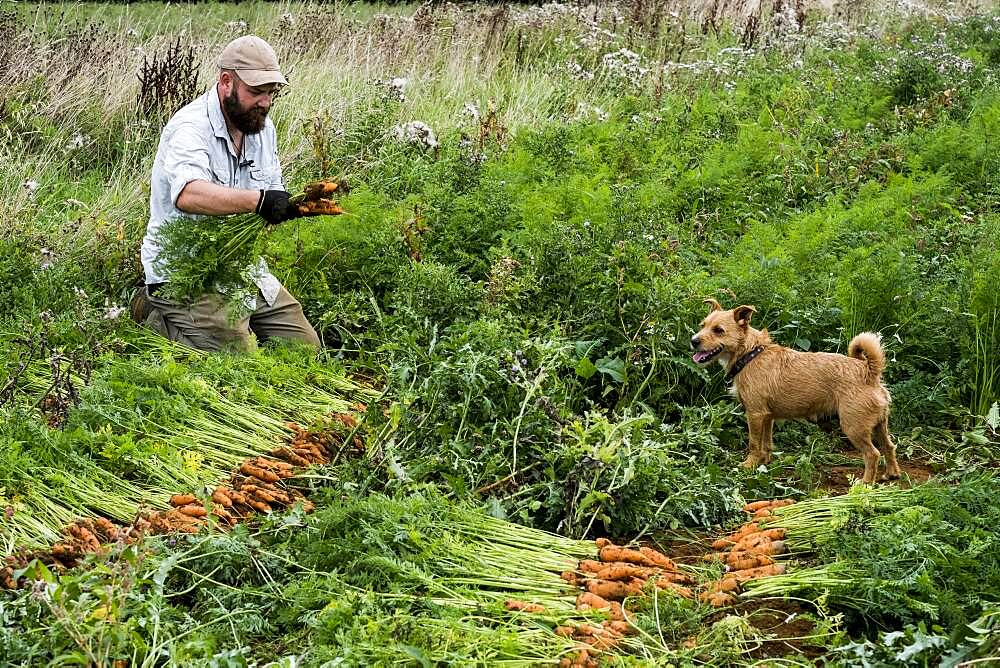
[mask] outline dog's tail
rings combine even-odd
[[[850,341],[848,350],[851,357],[864,361],[867,366],[866,382],[873,385],[880,383],[881,375],[885,366],[885,355],[881,345],[881,339],[878,334],[870,332],[861,332]]]

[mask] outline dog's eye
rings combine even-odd
[[[724,330],[721,326],[716,326],[712,328],[714,333],[719,335],[724,334]]]

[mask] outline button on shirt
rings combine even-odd
[[[243,136],[243,155],[238,157],[224,118],[216,86],[212,86],[206,93],[177,112],[169,121],[162,132],[151,174],[150,219],[142,245],[141,256],[147,284],[167,282],[169,278],[159,259],[160,246],[156,238],[157,231],[164,222],[179,217],[197,219],[203,216],[183,212],[176,207],[177,200],[184,187],[191,181],[202,180],[228,187],[253,190],[284,189],[277,149],[276,132],[272,120],[267,117],[263,130],[256,134]],[[261,257],[250,273],[268,305],[273,305],[281,286]],[[252,310],[256,309],[256,300],[251,297],[246,306]]]

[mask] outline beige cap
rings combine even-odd
[[[219,56],[217,62],[220,69],[227,69],[236,71],[240,78],[249,86],[259,86],[275,83],[287,85],[287,81],[280,71],[276,54],[272,47],[265,41],[257,36],[247,35],[233,40],[225,47]]]

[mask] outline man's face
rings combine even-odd
[[[278,84],[268,84],[260,86],[249,86],[235,74],[226,73],[228,80],[223,79],[223,85],[228,84],[230,91],[223,98],[223,108],[229,121],[239,130],[245,134],[256,134],[262,130],[274,96],[279,88]]]

